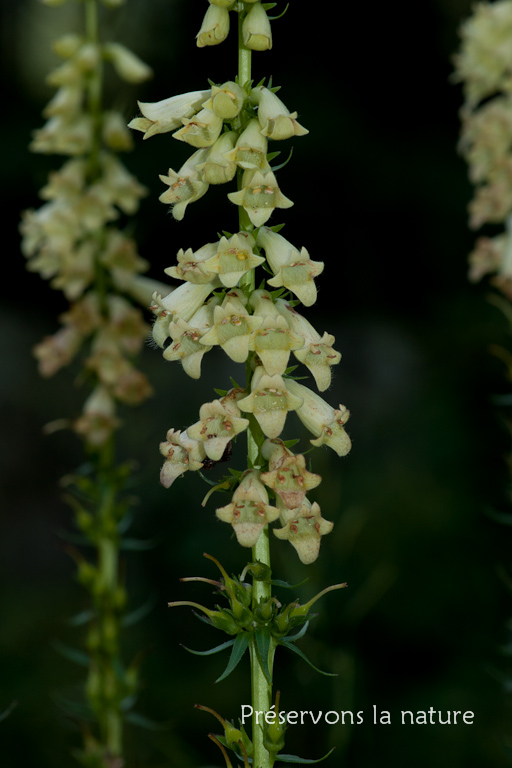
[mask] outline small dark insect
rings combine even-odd
[[[217,463],[229,461],[231,457],[232,453],[232,445],[231,441],[227,443],[226,447],[222,456],[218,461],[211,459],[207,457],[203,460],[203,469],[208,470],[212,469]]]

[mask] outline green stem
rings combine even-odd
[[[270,709],[272,700],[272,685],[267,681],[259,660],[254,639],[250,643],[251,684],[253,713],[252,736],[254,748],[253,761],[253,768],[272,768],[274,761],[264,746],[263,741],[262,716],[257,723],[256,712],[266,712]],[[252,51],[243,44],[242,27],[246,13],[245,2],[238,2],[238,77],[241,87],[251,79],[251,59]],[[252,550],[252,558],[270,566],[269,529],[267,525]],[[253,580],[253,610],[261,599],[266,600],[271,599],[271,584],[264,581]],[[248,453],[249,466],[254,466],[257,462],[259,449],[250,426],[247,431]],[[239,231],[252,231],[254,228],[244,208],[239,206]],[[255,290],[255,271],[251,270],[241,281],[241,287],[250,292]],[[275,647],[272,645],[269,651],[268,666],[272,677],[273,660]],[[243,171],[239,168],[238,179],[238,189],[241,188]],[[247,369],[247,388],[250,384],[251,370],[248,364]]]

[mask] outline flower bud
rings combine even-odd
[[[210,110],[226,121],[233,120],[239,113],[242,108],[247,97],[247,93],[236,83],[232,81],[228,81],[220,86],[212,86],[210,98],[202,104],[203,108]]]
[[[83,37],[72,33],[63,35],[53,42],[52,47],[57,55],[64,59],[70,58],[77,52],[84,41]]]
[[[285,739],[286,723],[280,721],[279,712],[280,692],[276,693],[276,703],[271,707],[270,711],[265,714],[263,726],[263,742],[264,746],[274,760],[285,746]],[[275,717],[269,717],[272,713]],[[270,718],[271,722],[267,722]]]
[[[263,51],[268,50],[272,48],[272,35],[270,23],[266,12],[261,2],[254,2],[243,22],[242,29],[243,41],[247,48],[252,50]]]
[[[203,19],[201,27],[197,36],[197,46],[201,47],[217,45],[225,40],[229,33],[230,23],[229,12],[226,7],[215,4],[216,5],[210,5]]]
[[[152,77],[153,73],[151,68],[125,46],[118,43],[108,43],[103,46],[103,52],[106,59],[111,62],[119,77],[130,83],[140,83]]]

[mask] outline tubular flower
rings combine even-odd
[[[156,316],[152,331],[153,340],[162,349],[169,335],[169,324],[174,319],[179,317],[188,322],[194,314],[203,304],[212,290],[216,287],[214,283],[195,285],[191,283],[185,283],[174,290],[163,299],[160,294],[154,293],[150,309]]]
[[[202,180],[201,175],[196,166],[207,161],[208,150],[204,149],[200,149],[187,160],[178,173],[169,168],[168,176],[160,175],[160,179],[171,188],[160,195],[159,200],[164,203],[168,203],[173,206],[172,211],[173,217],[177,220],[181,221],[184,216],[186,208],[188,204],[197,200],[205,194],[209,186],[206,182]]]
[[[202,109],[193,118],[182,118],[183,127],[179,130],[173,133],[173,138],[183,141],[194,147],[199,148],[209,147],[213,145],[219,137],[222,131],[223,125],[223,121],[221,117],[206,109]]]
[[[206,457],[204,450],[203,444],[197,441],[190,439],[186,431],[182,432],[179,430],[170,429],[167,433],[165,442],[160,443],[160,452],[166,458],[161,470],[160,480],[164,487],[169,488],[177,477],[181,476],[188,470],[195,471],[200,469],[203,465],[203,461]]]
[[[229,12],[223,3],[222,6],[216,3],[210,5],[205,15],[200,29],[196,37],[198,47],[213,46],[221,43],[225,40],[229,33],[230,23]]]
[[[189,323],[178,317],[175,322],[171,322],[169,326],[169,335],[174,342],[166,348],[163,354],[164,358],[169,361],[180,360],[184,370],[190,377],[196,379],[200,379],[202,358],[212,347],[200,343],[202,338],[207,332],[213,321],[214,308],[219,301],[221,297],[213,297],[192,316]]]
[[[202,104],[203,108],[208,109],[220,117],[224,120],[232,120],[238,115],[244,104],[247,97],[246,91],[233,81],[229,81],[219,86],[213,85],[211,91],[211,97]]]
[[[260,328],[253,333],[249,342],[250,351],[256,351],[267,373],[271,376],[277,374],[282,375],[286,370],[291,350],[297,350],[304,346],[304,338],[290,330],[284,317],[280,316],[274,319],[266,315]]]
[[[259,86],[251,90],[249,97],[253,103],[258,105],[258,119],[261,129],[261,133],[268,138],[276,140],[280,140],[289,138],[295,135],[299,136],[304,135],[310,132],[297,122],[297,112],[291,113],[280,99],[270,90],[262,86]]]
[[[203,246],[194,253],[190,248],[186,251],[180,250],[177,255],[178,265],[167,268],[163,271],[168,275],[176,279],[184,280],[197,285],[211,283],[216,279],[216,274],[210,271],[205,267],[204,262],[215,254],[217,250],[218,243],[211,243]]]
[[[234,162],[243,169],[252,169],[264,171],[270,170],[267,158],[268,143],[266,138],[261,135],[259,123],[257,119],[253,118],[248,123],[244,130],[237,139],[235,147],[225,155],[226,159]]]
[[[279,313],[271,295],[269,292],[263,289],[257,289],[252,294],[250,300],[250,306],[254,309],[254,314],[263,318],[269,317],[275,319],[279,318]]]
[[[212,402],[203,404],[200,410],[200,420],[190,427],[187,432],[190,437],[203,443],[206,454],[210,459],[217,461],[221,459],[228,444],[235,436],[246,429],[249,424],[248,419],[236,417],[222,405],[218,399]]]
[[[320,391],[325,391],[331,385],[331,367],[339,362],[342,355],[331,347],[335,341],[335,337],[325,332],[322,337],[306,319],[286,302],[282,299],[277,299],[276,307],[286,320],[290,329],[300,336],[305,340],[304,346],[294,351],[295,357],[308,368],[314,377],[317,386]]]
[[[255,371],[251,383],[251,394],[237,403],[241,411],[253,413],[265,435],[270,438],[275,438],[279,436],[283,429],[288,411],[297,410],[302,403],[302,398],[288,390],[284,380],[280,375],[269,376],[260,365]]]
[[[281,540],[288,540],[296,550],[300,559],[303,564],[310,564],[316,560],[318,556],[322,536],[330,533],[333,527],[333,523],[324,519],[321,515],[320,507],[315,501],[312,505],[306,498],[300,508],[286,511],[287,521],[283,528],[273,530],[274,534]]]
[[[279,517],[279,511],[274,507],[270,506],[267,492],[259,478],[259,473],[255,470],[250,470],[245,473],[241,482],[233,494],[233,499],[231,503],[216,510],[216,514],[219,519],[232,525],[238,541],[242,546],[251,547],[256,544],[265,526]]]
[[[280,440],[266,440],[262,447],[262,453],[269,461],[269,471],[261,474],[261,479],[263,483],[277,494],[287,509],[296,509],[303,504],[305,495],[308,491],[318,486],[321,481],[320,475],[309,472],[306,468],[304,455],[295,455],[289,451]]]
[[[89,445],[96,447],[104,445],[107,441],[113,432],[119,425],[119,421],[115,415],[115,401],[105,386],[97,385],[85,402],[81,416],[73,422],[73,428],[76,433],[84,438]]]
[[[210,94],[211,90],[201,90],[178,95],[153,103],[137,102],[143,117],[135,118],[128,124],[129,128],[144,132],[144,140],[158,134],[175,130],[182,125],[182,118],[191,118],[201,107],[203,102]]]
[[[272,48],[272,35],[270,23],[266,12],[261,2],[255,2],[250,9],[244,20],[242,28],[243,41],[247,48],[252,50],[263,51],[268,50]]]
[[[264,249],[269,264],[275,276],[266,282],[274,288],[284,287],[294,293],[305,306],[311,306],[315,303],[317,296],[317,291],[314,279],[324,270],[324,263],[312,261],[307,250],[303,247],[300,252],[282,236],[265,227],[258,232],[257,244]]]
[[[242,181],[242,189],[236,192],[228,194],[228,199],[232,202],[243,207],[246,211],[253,225],[259,227],[266,223],[275,208],[288,208],[293,206],[293,202],[282,194],[278,186],[274,173],[270,171],[263,173],[258,170],[245,170]]]
[[[344,428],[350,414],[346,407],[342,405],[336,410],[308,388],[291,379],[287,379],[286,384],[290,392],[303,400],[302,405],[297,410],[297,414],[302,422],[317,438],[310,441],[313,445],[318,446],[325,444],[332,448],[340,456],[344,456],[350,451],[351,441]]]
[[[130,50],[123,45],[118,43],[108,43],[103,46],[103,54],[106,59],[111,62],[119,77],[130,83],[140,83],[152,77],[153,74],[152,69]]]
[[[263,323],[261,318],[250,316],[242,305],[238,306],[229,300],[224,306],[215,308],[213,327],[199,340],[202,345],[220,345],[229,357],[236,362],[245,362],[249,353],[249,341],[251,334]]]
[[[212,273],[216,274],[223,285],[229,288],[236,286],[240,278],[248,271],[263,263],[265,258],[254,255],[252,250],[253,238],[244,237],[242,232],[234,235],[229,239],[223,236],[219,242],[216,253],[204,262],[204,267]]]
[[[234,131],[222,133],[210,149],[206,162],[198,166],[197,170],[202,172],[204,180],[210,184],[222,184],[230,181],[234,178],[237,168],[236,163],[232,160],[228,159],[235,144],[237,135]]]

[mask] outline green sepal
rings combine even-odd
[[[262,670],[269,684],[272,684],[272,680],[268,664],[268,658],[271,642],[271,637],[270,628],[267,626],[260,626],[255,629],[254,634],[256,642],[256,647],[258,658],[259,658]]]
[[[189,648],[185,645],[181,644],[184,649],[193,654],[198,655],[205,656],[212,655],[221,651],[231,646],[235,643],[235,639],[231,639],[213,648],[206,651],[199,651]]]
[[[227,665],[223,673],[215,682],[217,683],[228,677],[238,664],[242,658],[249,644],[250,637],[251,633],[247,632],[242,632],[237,635],[234,641],[232,651]]]
[[[267,161],[270,162],[274,159],[281,154],[281,151],[277,151],[273,152],[267,153]]]
[[[287,763],[298,764],[313,764],[318,763],[324,760],[331,755],[335,748],[333,747],[327,754],[320,758],[316,759],[307,759],[292,755],[285,755],[281,754],[277,755],[276,760]]]
[[[285,223],[280,223],[282,224],[277,224],[270,227],[270,230],[273,232],[278,233],[285,227]]]
[[[325,672],[321,670],[312,663],[302,651],[293,644],[293,642],[288,642],[286,638],[278,639],[278,644],[281,645],[297,654],[301,658],[308,663],[309,666],[319,673],[326,676],[337,677],[337,673],[331,673]]]
[[[214,388],[215,393],[219,395],[221,397],[225,397],[223,396],[227,395],[227,390],[220,389]]]

